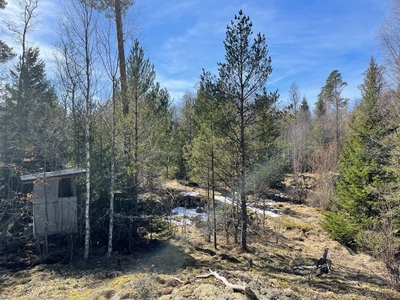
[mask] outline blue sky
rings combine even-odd
[[[358,86],[363,80],[363,73],[367,68],[371,55],[382,61],[376,32],[383,18],[386,7],[385,1],[379,0],[251,0],[244,1],[234,0],[214,1],[208,0],[137,0],[131,12],[137,15],[136,24],[140,29],[137,34],[157,72],[157,81],[170,92],[177,104],[185,92],[195,92],[203,68],[217,75],[217,62],[223,62],[225,51],[223,45],[227,26],[241,8],[252,20],[254,33],[260,32],[265,34],[272,62],[273,72],[267,84],[269,90],[279,89],[281,103],[287,103],[289,86],[295,81],[299,87],[301,95],[305,95],[312,106],[316,100],[319,92],[330,72],[337,68],[348,85],[341,94],[353,101],[360,97]],[[39,0],[40,23],[28,38],[39,47],[44,57],[50,58],[53,38],[53,26],[57,15],[58,1]],[[9,0],[8,14],[13,14],[13,0]],[[133,24],[126,24],[128,29]]]
[[[343,80],[348,83],[342,94],[354,101],[361,96],[357,86],[363,81],[363,73],[367,68],[372,54],[380,61],[380,51],[376,32],[386,8],[384,0],[281,0],[215,1],[206,0],[162,1],[136,0],[136,6],[140,11],[138,22],[142,30],[142,43],[148,51],[148,55],[156,67],[158,78],[170,91],[177,101],[185,91],[194,91],[203,67],[217,75],[217,62],[223,62],[225,51],[223,45],[227,26],[240,9],[252,19],[254,33],[260,32],[265,34],[272,62],[273,72],[266,86],[271,90],[279,89],[282,103],[287,102],[289,86],[296,81],[302,95],[306,96],[310,104],[314,103],[320,90],[331,71],[340,70]]]

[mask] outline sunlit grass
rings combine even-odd
[[[118,256],[121,260],[122,271],[118,269],[115,257],[110,261],[103,257],[93,257],[87,265],[82,261],[78,261],[71,265],[42,265],[22,271],[2,273],[0,277],[0,299],[178,299],[193,299],[202,295],[208,299],[244,299],[242,294],[233,293],[215,278],[194,279],[196,275],[208,273],[210,269],[224,276],[233,284],[248,285],[262,299],[400,299],[400,292],[388,285],[388,275],[383,264],[374,258],[362,253],[356,253],[329,238],[320,227],[320,213],[316,208],[284,202],[275,204],[284,213],[278,218],[267,218],[263,227],[252,227],[249,236],[249,252],[242,251],[239,244],[234,244],[232,235],[228,244],[223,232],[218,233],[218,248],[214,249],[213,244],[206,241],[202,231],[194,225],[176,229],[172,238],[162,242],[156,248],[135,253],[130,256]],[[332,273],[319,277],[308,269],[295,269],[300,266],[312,266],[322,255],[325,248],[329,248],[328,258],[332,260]],[[182,185],[176,184],[177,192],[182,189]],[[186,284],[178,284],[175,277]],[[251,258],[253,267],[248,264]]]

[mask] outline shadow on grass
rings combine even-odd
[[[198,247],[195,247],[195,250],[198,251],[202,252],[211,256],[215,256],[216,254],[216,252],[210,249]]]
[[[128,265],[123,268],[124,272],[154,272],[164,274],[174,274],[181,271],[186,268],[195,267],[196,265],[196,260],[181,247],[173,244],[169,241],[158,241],[150,250],[144,253],[140,252],[131,254],[132,259]]]
[[[319,290],[323,292],[329,291],[334,293],[337,295],[356,295],[360,297],[364,297],[368,296],[369,298],[378,299],[395,299],[393,295],[393,290],[390,290],[389,286],[382,284],[378,284],[377,281],[384,282],[377,278],[372,278],[364,276],[359,278],[358,280],[347,280],[345,277],[333,275],[328,275],[317,278],[313,277],[310,283],[311,287],[315,289]],[[384,291],[386,287],[388,290]]]
[[[286,215],[300,219],[308,218],[312,216],[310,214],[306,214],[301,212],[298,212],[288,207],[285,208],[280,210],[284,216],[285,215]]]
[[[287,265],[287,259],[277,254],[273,259],[265,259],[262,265],[255,263],[255,269],[262,272],[266,273],[269,278],[273,278],[279,281],[285,281],[287,282],[294,281],[301,285],[308,286],[317,291],[322,292],[331,292],[345,299],[346,296],[355,295],[360,298],[367,297],[374,299],[398,299],[393,295],[394,291],[387,283],[385,279],[378,276],[368,276],[354,269],[333,270],[331,274],[325,274],[321,276],[315,276],[318,274],[315,270],[305,269],[302,270],[298,269],[294,270]],[[307,259],[307,262],[311,262],[311,259]]]

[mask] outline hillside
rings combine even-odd
[[[196,222],[186,227],[175,227],[174,236],[167,240],[151,240],[144,250],[129,256],[125,256],[117,254],[109,261],[104,257],[104,249],[93,249],[91,260],[86,265],[82,261],[71,264],[40,264],[28,269],[20,270],[0,268],[0,299],[186,299],[247,299],[244,295],[234,291],[212,276],[205,278],[196,278],[197,275],[207,275],[211,270],[226,278],[230,283],[249,287],[256,295],[258,299],[400,299],[400,292],[389,285],[388,276],[382,263],[364,253],[356,253],[328,238],[319,225],[321,211],[303,204],[294,204],[284,201],[273,204],[281,214],[278,218],[268,217],[263,230],[249,231],[249,251],[245,254],[231,239],[228,245],[223,236],[218,237],[218,250],[214,249],[212,243],[205,242],[202,230]],[[331,273],[320,276],[314,271],[303,267],[313,266],[322,255],[325,248],[329,248],[328,258],[332,261]],[[174,188],[178,189],[189,188],[175,184]],[[251,258],[252,266],[248,265]]]

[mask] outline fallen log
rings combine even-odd
[[[224,283],[225,285],[226,286],[233,289],[233,291],[239,292],[244,294],[249,300],[258,300],[258,298],[254,292],[247,286],[243,285],[238,285],[230,283],[226,278],[211,270],[210,271],[209,269],[210,273],[203,275],[197,275],[196,278],[207,278],[211,276],[213,276]]]

